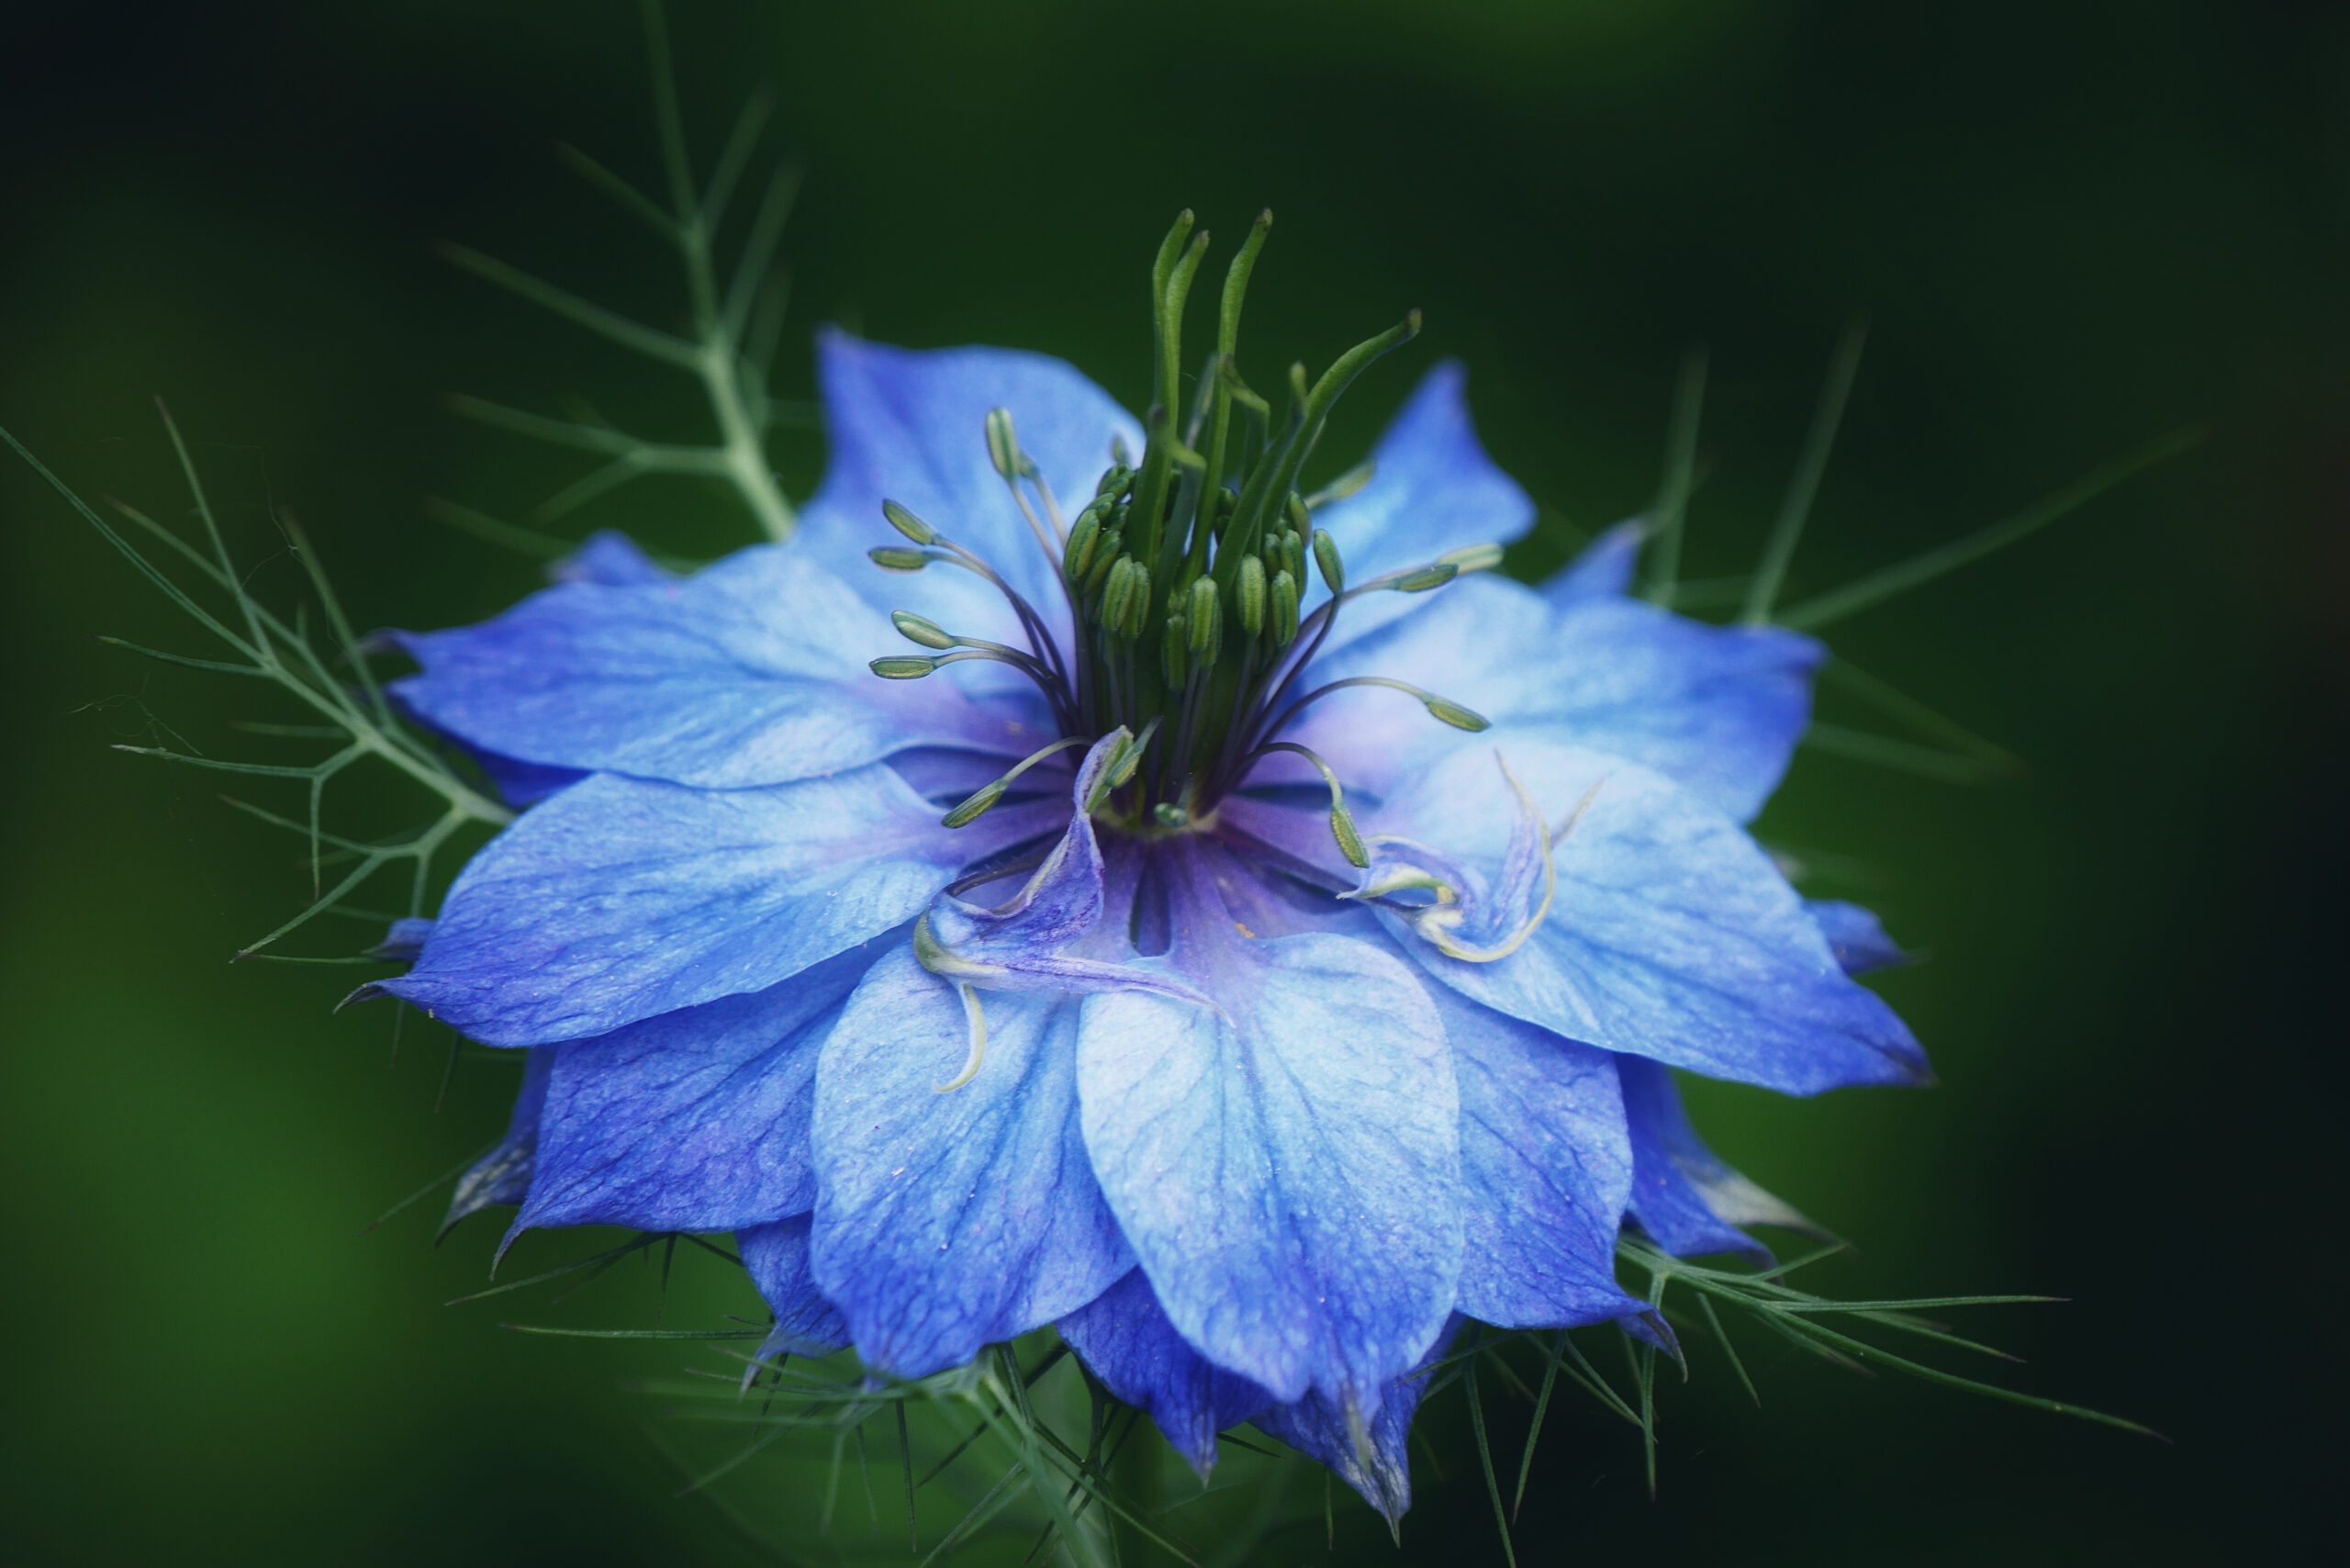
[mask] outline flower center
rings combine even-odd
[[[979,574],[1004,594],[1023,627],[1025,649],[957,635],[903,610],[892,617],[901,634],[931,653],[875,659],[871,668],[884,678],[921,678],[951,663],[979,658],[1011,665],[1030,678],[1052,707],[1062,735],[947,813],[948,825],[965,824],[993,805],[1029,767],[1125,726],[1135,737],[1132,765],[1094,813],[1102,823],[1141,834],[1197,830],[1262,759],[1281,752],[1303,756],[1330,789],[1332,831],[1351,863],[1369,864],[1337,777],[1318,755],[1281,736],[1304,709],[1337,689],[1376,685],[1414,696],[1440,722],[1471,732],[1487,727],[1479,714],[1402,680],[1360,676],[1299,691],[1295,689],[1348,600],[1372,591],[1424,592],[1500,562],[1498,545],[1473,546],[1349,587],[1337,544],[1314,514],[1371,479],[1367,463],[1312,496],[1299,492],[1300,473],[1341,393],[1368,364],[1418,333],[1419,312],[1347,352],[1315,381],[1292,364],[1283,415],[1243,380],[1237,364],[1238,326],[1248,282],[1272,221],[1261,213],[1225,273],[1215,334],[1187,413],[1178,420],[1185,305],[1210,239],[1186,210],[1162,242],[1152,270],[1155,400],[1145,416],[1146,445],[1138,462],[1122,444],[1072,521],[1018,440],[1010,411],[992,409],[984,431],[991,461],[1055,571],[1066,611],[1066,640],[985,561],[896,502],[884,502],[884,515],[911,545],[876,548],[870,557],[887,570],[917,571],[940,563]],[[1308,556],[1327,597],[1308,610]]]

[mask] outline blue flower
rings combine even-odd
[[[1924,1058],[1898,1018],[1845,971],[1898,956],[1863,911],[1804,902],[1747,832],[1806,722],[1818,644],[1779,629],[1707,627],[1625,595],[1639,531],[1617,530],[1539,590],[1490,573],[1534,509],[1475,440],[1455,364],[1428,374],[1378,445],[1367,485],[1307,499],[1292,487],[1328,401],[1315,386],[1286,430],[1228,372],[1180,437],[1165,407],[1138,422],[1066,364],[1005,350],[908,352],[829,334],[820,351],[834,456],[797,536],[676,578],[607,539],[554,586],[486,625],[407,637],[420,667],[398,696],[534,806],[463,870],[407,975],[380,986],[486,1044],[532,1052],[509,1139],[461,1187],[452,1215],[518,1201],[520,1228],[594,1223],[734,1233],[777,1320],[772,1350],[855,1350],[878,1373],[918,1377],[1047,1324],[1204,1473],[1220,1430],[1247,1420],[1333,1465],[1392,1518],[1409,1502],[1402,1443],[1428,1367],[1465,1320],[1513,1328],[1606,1323],[1659,1333],[1614,1279],[1614,1245],[1627,1217],[1672,1250],[1752,1248],[1740,1225],[1800,1220],[1707,1153],[1683,1115],[1670,1068],[1801,1093],[1922,1080]]]

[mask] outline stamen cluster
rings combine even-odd
[[[1358,491],[1372,476],[1365,464],[1310,497],[1298,490],[1300,474],[1341,393],[1372,362],[1418,333],[1419,312],[1345,353],[1315,381],[1293,363],[1282,417],[1241,377],[1237,362],[1238,326],[1248,279],[1272,219],[1261,212],[1225,273],[1215,336],[1185,420],[1177,425],[1185,305],[1210,241],[1187,209],[1172,226],[1153,263],[1154,391],[1140,462],[1122,443],[1073,521],[1019,442],[1009,410],[990,410],[984,430],[991,461],[1057,574],[1071,630],[1066,654],[1039,612],[988,563],[896,501],[884,502],[885,518],[910,543],[869,552],[884,569],[912,572],[941,563],[980,575],[1009,601],[1024,633],[1025,649],[956,634],[908,611],[892,616],[899,632],[931,654],[876,658],[870,667],[884,678],[919,678],[957,661],[989,660],[1016,667],[1043,691],[1063,734],[961,803],[944,820],[957,827],[979,817],[1039,761],[1125,727],[1136,739],[1105,803],[1109,821],[1135,831],[1179,830],[1205,816],[1270,754],[1301,755],[1321,774],[1331,793],[1333,832],[1349,862],[1369,865],[1336,776],[1319,756],[1279,736],[1305,707],[1340,688],[1376,685],[1414,695],[1442,722],[1474,732],[1487,722],[1462,706],[1399,680],[1359,676],[1292,696],[1298,678],[1327,638],[1343,602],[1371,591],[1423,592],[1500,562],[1498,545],[1477,545],[1348,588],[1337,543],[1314,521],[1317,509]],[[1328,597],[1303,615],[1309,556]]]

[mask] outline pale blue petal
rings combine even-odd
[[[1633,1159],[1612,1055],[1567,1041],[1438,987],[1438,1003],[1451,1048],[1460,1099],[1464,1246],[1456,1305],[1460,1312],[1497,1327],[1516,1328],[1572,1327],[1639,1315],[1649,1308],[1618,1289],[1614,1271],[1616,1237],[1631,1185]]]
[[[987,1046],[982,1070],[964,1086],[941,1094],[966,1059],[966,1017],[956,990],[898,949],[875,964],[822,1049],[812,1138],[820,1192],[814,1231],[815,1275],[825,1295],[843,1310],[865,1362],[894,1376],[913,1377],[965,1363],[986,1344],[1009,1339],[1071,1312],[1110,1287],[1135,1261],[1104,1204],[1079,1134],[1076,1100],[1077,1001],[1040,992],[999,993],[986,998]]]
[[[489,1207],[520,1204],[524,1201],[532,1179],[541,1114],[554,1054],[552,1047],[530,1050],[507,1130],[498,1145],[459,1178],[439,1229],[443,1237],[461,1221]]]
[[[540,1121],[536,1172],[517,1228],[602,1223],[660,1230],[716,1231],[754,1226],[812,1208],[816,1196],[808,1143],[818,1050],[851,992],[894,935],[826,960],[769,990],[659,1015],[602,1036],[557,1047]]]
[[[1079,1070],[1086,1144],[1112,1207],[1178,1331],[1211,1360],[1290,1400],[1315,1389],[1373,1409],[1381,1385],[1411,1365],[1439,1330],[1453,1296],[1460,1250],[1459,1105],[1441,1023],[1425,990],[1405,964],[1371,943],[1320,934],[1252,938],[1219,893],[1203,846],[1179,841],[1166,860],[1172,947],[1163,964],[1215,1001],[1218,1012],[1129,991],[1087,998]]]
[[[735,1237],[744,1264],[773,1316],[774,1326],[755,1354],[761,1362],[779,1353],[818,1357],[844,1348],[850,1340],[845,1321],[816,1287],[811,1265],[811,1215],[803,1213],[772,1224],[740,1229]]]
[[[1573,1040],[1798,1094],[1858,1083],[1917,1083],[1927,1077],[1924,1057],[1908,1029],[1879,998],[1845,977],[1805,905],[1762,851],[1736,825],[1658,775],[1622,761],[1495,731],[1417,779],[1411,794],[1365,819],[1364,827],[1437,841],[1461,857],[1497,861],[1506,850],[1514,799],[1493,757],[1498,751],[1554,823],[1573,823],[1556,842],[1557,894],[1550,913],[1519,950],[1499,962],[1474,964],[1444,958],[1388,917],[1422,965],[1463,995]]]
[[[1913,962],[1915,958],[1892,940],[1873,913],[1858,905],[1837,901],[1807,901],[1807,906],[1846,974],[1857,974]]]
[[[587,582],[613,587],[655,584],[675,580],[677,575],[655,563],[627,535],[612,529],[599,529],[589,535],[575,552],[553,563],[547,575],[555,582]]]
[[[974,705],[953,685],[934,680],[885,681],[869,672],[868,660],[907,647],[879,611],[796,551],[765,545],[744,550],[688,579],[616,587],[583,580],[539,592],[496,620],[473,627],[399,636],[423,671],[394,684],[395,692],[423,722],[481,751],[542,767],[602,770],[719,789],[782,783],[863,765],[911,745],[953,746],[1022,755],[1050,737]]]
[[[1810,680],[1823,650],[1810,639],[1776,628],[1710,627],[1634,599],[1602,599],[1554,612],[1530,588],[1482,573],[1418,597],[1424,608],[1317,662],[1299,684],[1302,691],[1339,678],[1368,675],[1409,681],[1467,706],[1494,724],[1538,734],[1548,741],[1617,756],[1662,773],[1740,822],[1751,817],[1776,787],[1809,717]],[[1404,694],[1371,687],[1335,693],[1309,710],[1292,737],[1326,756],[1347,782],[1376,792],[1393,786],[1462,743]]]
[[[1147,989],[1196,1005],[1209,1005],[1198,992],[1161,973],[1117,962],[1125,954],[1113,944],[1106,958],[1083,957],[1070,951],[1094,931],[1105,909],[1104,861],[1086,804],[1102,787],[1103,777],[1126,753],[1133,737],[1122,727],[1094,742],[1069,786],[1069,826],[1013,898],[1001,905],[984,906],[945,895],[920,919],[915,932],[916,954],[933,972],[985,990],[1040,990],[1073,993],[1125,989]]]
[[[1536,507],[1522,488],[1493,463],[1476,436],[1465,400],[1466,369],[1458,360],[1444,361],[1429,371],[1393,420],[1373,452],[1374,476],[1360,493],[1321,508],[1315,520],[1339,548],[1348,585],[1427,564],[1445,552],[1479,543],[1506,543],[1523,535],[1533,523]],[[1379,592],[1348,603],[1331,636],[1334,648],[1414,608],[1410,597]]]
[[[1058,802],[1001,808],[963,831],[943,829],[933,809],[887,767],[876,766],[828,778],[763,789],[711,791],[599,774],[533,809],[476,856],[456,879],[418,966],[408,975],[364,990],[400,996],[473,1037],[496,1046],[536,1044],[599,1035],[654,1015],[766,988],[910,920],[968,861],[1061,825],[1067,808]]]
[[[1411,1503],[1408,1444],[1410,1424],[1426,1393],[1429,1377],[1466,1319],[1455,1314],[1447,1322],[1413,1372],[1386,1385],[1376,1414],[1361,1424],[1369,1443],[1368,1455],[1359,1451],[1342,1404],[1318,1393],[1293,1404],[1274,1406],[1258,1415],[1252,1422],[1263,1431],[1320,1462],[1348,1483],[1394,1529]]]
[[[1249,1380],[1226,1372],[1199,1355],[1173,1327],[1141,1270],[1136,1268],[1088,1305],[1058,1321],[1059,1336],[1118,1400],[1147,1413],[1169,1443],[1191,1464],[1204,1484],[1217,1459],[1217,1434],[1255,1416],[1272,1403],[1271,1395]]]
[[[982,558],[1033,606],[1058,635],[1066,635],[1068,608],[1055,571],[990,463],[983,429],[990,409],[1008,409],[1020,443],[1055,493],[1067,521],[1093,497],[1096,482],[1109,465],[1113,436],[1138,457],[1143,448],[1139,425],[1108,396],[1070,364],[1036,353],[982,347],[919,351],[890,347],[828,330],[818,339],[818,374],[832,449],[825,479],[803,510],[796,543],[882,610],[911,609],[957,633],[1020,644],[1019,626],[994,588],[968,572],[936,565],[917,575],[885,574],[865,559],[871,546],[906,543],[882,519],[881,502],[893,498]]]
[[[1693,1129],[1670,1070],[1656,1062],[1626,1056],[1617,1062],[1636,1170],[1628,1211],[1642,1230],[1669,1252],[1684,1257],[1732,1251],[1768,1264],[1771,1252],[1739,1227],[1764,1224],[1817,1233],[1817,1229],[1796,1211],[1747,1179],[1713,1154]]]
[[[1540,587],[1542,595],[1554,608],[1564,609],[1591,600],[1620,598],[1628,592],[1641,546],[1646,537],[1646,523],[1637,519],[1614,525],[1587,544],[1583,550]]]

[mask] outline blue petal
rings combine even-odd
[[[1438,988],[1438,1003],[1450,1047],[1460,1096],[1464,1248],[1456,1306],[1460,1313],[1501,1327],[1561,1327],[1640,1316],[1649,1306],[1618,1289],[1614,1270],[1617,1234],[1631,1184],[1633,1162],[1613,1056],[1564,1040]]]
[[[1426,1392],[1429,1374],[1466,1320],[1458,1314],[1450,1316],[1413,1372],[1387,1384],[1375,1415],[1361,1422],[1370,1451],[1360,1451],[1342,1404],[1318,1393],[1293,1404],[1273,1406],[1253,1418],[1259,1429],[1326,1465],[1353,1486],[1394,1529],[1412,1502],[1407,1446],[1410,1424]]]
[[[1656,1062],[1625,1056],[1617,1064],[1634,1160],[1634,1177],[1628,1211],[1646,1233],[1669,1252],[1684,1257],[1720,1252],[1737,1252],[1768,1264],[1770,1252],[1738,1226],[1764,1224],[1817,1233],[1817,1228],[1797,1212],[1724,1163],[1708,1149],[1692,1128],[1670,1070]]]
[[[503,802],[518,809],[536,804],[589,776],[587,770],[524,762],[458,741],[489,779]]]
[[[845,952],[766,991],[662,1014],[605,1036],[560,1046],[541,1114],[535,1178],[515,1228],[602,1223],[668,1230],[715,1231],[752,1226],[812,1208],[816,1197],[808,1141],[818,1049],[861,977],[887,945],[886,940]]]
[[[772,1224],[739,1229],[736,1238],[743,1262],[774,1316],[774,1326],[755,1354],[760,1362],[781,1352],[813,1357],[831,1353],[850,1343],[846,1322],[816,1287],[811,1265],[811,1215],[803,1213]]]
[[[612,529],[599,529],[589,535],[576,551],[551,565],[548,577],[555,582],[586,582],[613,587],[674,582],[678,575],[656,564],[627,535]]]
[[[1532,526],[1536,507],[1522,488],[1493,463],[1476,436],[1465,400],[1466,369],[1458,360],[1447,360],[1430,370],[1388,427],[1373,452],[1374,477],[1356,495],[1320,509],[1315,521],[1338,545],[1349,585],[1427,564],[1445,552],[1479,543],[1506,543],[1523,535]],[[1408,597],[1382,592],[1348,602],[1332,634],[1334,647],[1415,608]]]
[[[1807,901],[1806,906],[1823,934],[1842,969],[1850,975],[1913,963],[1914,958],[1888,937],[1874,913],[1856,904],[1835,901]]]
[[[1190,1462],[1204,1484],[1217,1460],[1217,1434],[1255,1416],[1272,1403],[1271,1395],[1251,1381],[1225,1371],[1199,1355],[1174,1329],[1141,1270],[1136,1269],[1083,1308],[1059,1320],[1058,1334],[1116,1398],[1148,1414],[1171,1446]]]
[[[1557,743],[1617,756],[1662,773],[1740,822],[1752,817],[1777,785],[1809,717],[1810,679],[1823,651],[1810,639],[1775,628],[1710,627],[1636,600],[1606,598],[1553,612],[1532,589],[1482,573],[1421,597],[1422,609],[1315,663],[1299,689],[1360,674],[1408,680],[1465,705],[1492,722]],[[1386,689],[1359,689],[1333,694],[1309,710],[1292,737],[1325,755],[1348,782],[1378,791],[1462,744],[1407,697]]]
[[[991,565],[1060,634],[1066,623],[1066,600],[1052,566],[990,463],[983,431],[989,410],[1002,406],[1013,415],[1017,439],[1058,498],[1065,519],[1072,521],[1110,464],[1113,438],[1141,454],[1140,428],[1110,397],[1069,364],[1044,355],[981,346],[916,352],[872,343],[830,330],[818,339],[818,374],[833,450],[824,482],[802,512],[797,543],[881,609],[911,609],[955,633],[1019,644],[1019,627],[997,590],[969,573],[938,565],[913,576],[882,573],[864,558],[872,545],[905,543],[882,520],[881,501],[894,498]]]
[[[812,1141],[820,1194],[814,1220],[815,1275],[825,1295],[842,1308],[867,1364],[908,1378],[965,1363],[986,1344],[1011,1338],[1073,1311],[1113,1283],[1135,1261],[1104,1204],[1079,1137],[1076,1103],[1077,1001],[1047,993],[1009,992],[988,998],[986,1061],[975,1079],[948,1094],[937,1092],[965,1058],[965,1013],[954,989],[898,948],[874,965],[822,1049]]]
[[[780,783],[869,763],[909,745],[947,745],[1024,754],[1039,743],[939,681],[885,682],[869,672],[868,659],[903,648],[884,616],[798,552],[763,545],[743,551],[687,580],[614,587],[588,580],[553,587],[480,626],[400,636],[423,672],[395,683],[395,693],[426,722],[478,750],[543,767],[612,771],[718,789]]]
[[[391,921],[384,940],[367,950],[367,956],[395,962],[413,962],[437,922],[430,918],[405,917]]]
[[[988,908],[945,895],[916,923],[915,955],[934,974],[986,990],[1045,990],[1071,993],[1135,988],[1151,990],[1196,1005],[1210,1005],[1199,993],[1165,975],[1113,961],[1121,956],[1113,946],[1108,958],[1085,958],[1069,951],[1097,927],[1105,908],[1104,865],[1088,806],[1133,753],[1133,735],[1122,726],[1093,743],[1069,787],[1072,811],[1064,834],[1012,900]]]
[[[551,1047],[541,1047],[527,1054],[522,1080],[506,1133],[496,1148],[460,1176],[439,1229],[443,1237],[461,1221],[488,1207],[517,1204],[524,1201],[532,1179],[541,1114],[554,1054]]]
[[[1416,958],[1463,995],[1573,1040],[1802,1095],[1852,1083],[1915,1083],[1927,1078],[1923,1052],[1883,1000],[1845,977],[1804,905],[1767,857],[1740,829],[1657,775],[1618,760],[1496,732],[1486,735],[1553,821],[1573,820],[1555,843],[1558,890],[1549,915],[1515,954],[1495,963],[1460,963],[1405,935]],[[1505,853],[1513,799],[1492,757],[1471,746],[1416,781],[1411,794],[1367,818],[1364,826],[1437,840],[1464,857],[1496,861]]]
[[[413,971],[364,991],[398,995],[488,1045],[528,1045],[597,1036],[656,1014],[768,987],[912,919],[964,863],[1060,825],[1068,808],[1058,801],[1000,809],[960,832],[941,827],[932,810],[892,770],[880,765],[829,778],[764,789],[709,791],[600,774],[535,808],[474,857],[452,886],[439,924]]]
[[[1575,557],[1540,587],[1543,597],[1553,608],[1563,610],[1590,601],[1620,598],[1628,592],[1640,549],[1646,538],[1646,524],[1638,519],[1616,524],[1588,543]]]
[[[1460,1251],[1459,1105],[1440,1019],[1411,969],[1374,944],[1320,933],[1258,939],[1243,934],[1201,846],[1180,841],[1166,857],[1173,946],[1163,963],[1217,1002],[1220,1013],[1130,991],[1087,998],[1079,1067],[1086,1144],[1111,1205],[1177,1330],[1211,1360],[1292,1401],[1315,1389],[1371,1411],[1382,1385],[1409,1366],[1435,1338],[1451,1304]]]

